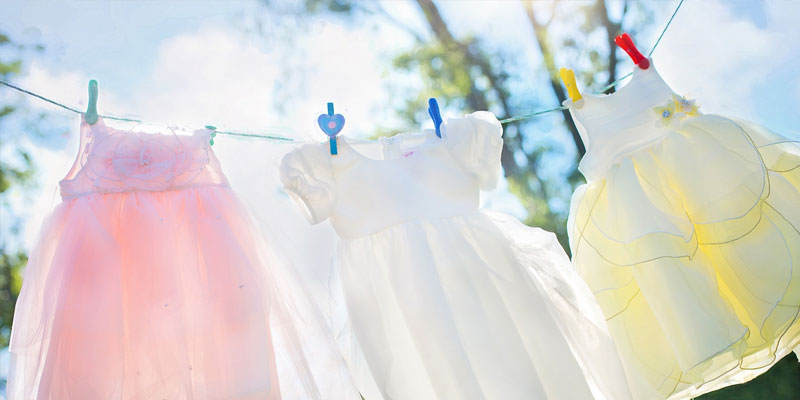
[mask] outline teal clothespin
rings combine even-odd
[[[84,116],[85,121],[90,125],[94,125],[98,121],[99,117],[97,111],[98,88],[98,84],[96,80],[89,80],[89,97],[87,110]]]
[[[334,107],[332,101],[327,104],[327,114],[321,114],[318,118],[318,124],[325,134],[329,137],[330,145],[330,151],[331,155],[337,155],[338,153],[336,137],[343,128],[345,121],[344,115],[338,114],[334,114]]]
[[[205,128],[212,131],[210,135],[211,137],[210,141],[209,139],[209,143],[212,147],[214,144],[214,139],[217,134],[216,131],[217,128],[215,126],[211,125],[206,125]]]

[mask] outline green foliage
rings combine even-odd
[[[0,75],[7,76],[13,74],[17,74],[20,72],[22,64],[20,60],[10,62],[6,63],[4,62],[0,62]]]
[[[311,12],[317,12],[322,10],[326,10],[337,13],[342,13],[346,14],[352,12],[354,8],[353,4],[351,2],[344,0],[305,0],[305,5],[307,10]]]
[[[10,201],[10,196],[15,190],[28,188],[32,184],[35,170],[31,155],[19,142],[18,136],[3,131],[3,120],[20,110],[17,104],[0,104],[0,165],[0,347],[8,346],[16,301],[21,285],[21,272],[27,263],[27,255],[23,250],[15,248],[14,243],[19,243],[20,228],[21,222]],[[0,79],[10,80],[22,71],[22,61],[18,59],[5,59],[0,56]],[[21,52],[25,50],[25,46],[14,44],[7,35],[0,33],[0,47],[11,50],[0,54],[8,56],[15,49]]]
[[[25,184],[33,178],[34,174],[33,162],[29,153],[19,148],[16,153],[15,164],[0,160],[0,196],[4,195],[12,186]],[[7,207],[8,203],[1,196],[0,198],[0,207]],[[3,142],[0,142],[0,149],[2,149]]]
[[[700,396],[697,400],[794,400],[800,398],[800,364],[795,354],[791,353],[782,359],[766,372],[753,380],[743,384],[731,386]]]
[[[21,251],[12,252],[8,251],[4,248],[0,248],[0,347],[4,347],[8,346],[16,301],[21,287],[22,281],[21,271],[27,263],[27,255]]]
[[[416,90],[404,93],[405,106],[396,110],[399,115],[409,122],[409,125],[416,125],[428,118],[426,114],[419,112],[427,109],[427,100],[431,97],[435,97],[444,104],[461,103],[459,109],[464,107],[463,101],[470,93],[474,78],[468,69],[462,67],[468,63],[463,54],[451,51],[444,45],[434,41],[435,42],[422,43],[416,47],[407,51],[403,51],[396,55],[391,65],[398,70],[416,74],[422,78],[424,89],[420,91]]]

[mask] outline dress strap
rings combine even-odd
[[[91,145],[96,128],[104,127],[102,119],[98,119],[95,126],[89,124],[86,120],[84,114],[81,114],[80,132],[78,153],[72,166],[66,176],[61,180],[64,181],[74,179],[83,164],[90,151],[90,145]]]

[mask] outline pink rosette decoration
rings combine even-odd
[[[107,136],[97,143],[94,151],[87,159],[86,170],[96,189],[109,192],[116,192],[136,190],[159,191],[189,185],[209,161],[208,148],[203,139],[197,135],[191,136],[163,135],[128,132]]]

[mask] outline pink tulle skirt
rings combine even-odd
[[[244,210],[228,185],[204,186],[157,192],[94,193],[66,200],[58,206],[46,222],[29,262],[16,310],[10,349],[12,358],[8,390],[8,399],[92,400],[97,399],[273,399],[280,398],[270,325],[271,291],[265,260]]]

